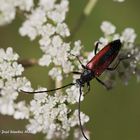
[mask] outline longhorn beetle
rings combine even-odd
[[[109,43],[102,49],[97,53],[97,50],[100,42],[98,42],[95,46],[95,56],[85,65],[84,66],[77,55],[76,57],[81,65],[83,69],[83,72],[71,72],[74,74],[79,74],[80,76],[80,78],[76,80],[76,83],[71,83],[61,87],[54,89],[42,91],[37,91],[33,92],[20,90],[22,92],[28,93],[31,94],[37,93],[50,92],[58,90],[69,86],[76,85],[76,84],[79,85],[79,90],[80,94],[79,96],[78,111],[79,123],[81,131],[82,134],[85,139],[88,140],[88,139],[84,133],[82,124],[81,123],[80,111],[81,109],[80,104],[82,92],[82,86],[83,88],[86,83],[88,88],[87,93],[90,91],[90,81],[95,78],[95,79],[105,87],[108,89],[110,88],[106,83],[102,82],[98,77],[106,70],[112,71],[115,70],[121,61],[128,58],[129,57],[123,58],[119,58],[118,62],[117,63],[114,67],[109,67],[110,65],[114,60],[117,56],[119,52],[122,45],[120,38]]]

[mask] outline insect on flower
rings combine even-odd
[[[80,112],[80,104],[82,92],[82,86],[83,88],[86,83],[88,88],[86,93],[88,93],[90,90],[90,81],[95,78],[95,79],[105,87],[108,89],[110,89],[110,87],[105,83],[98,78],[102,73],[106,70],[112,71],[115,70],[121,61],[128,58],[128,55],[127,57],[119,58],[118,61],[114,67],[109,67],[110,65],[114,60],[117,56],[121,48],[122,44],[120,40],[118,39],[109,43],[102,49],[97,53],[98,47],[100,42],[97,43],[95,47],[95,56],[85,65],[84,66],[77,55],[76,57],[81,65],[83,69],[83,72],[71,72],[74,74],[79,74],[80,76],[80,78],[76,80],[76,83],[71,83],[61,87],[54,89],[42,91],[37,91],[33,92],[20,90],[20,91],[31,94],[47,92],[50,92],[58,90],[69,86],[76,85],[76,84],[79,85],[79,91],[80,93],[79,98],[78,111],[79,123],[82,134],[86,140],[88,140],[88,139],[84,133],[81,121]]]

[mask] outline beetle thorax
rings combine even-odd
[[[78,85],[83,86],[84,86],[84,84],[89,82],[90,81],[94,78],[94,73],[90,70],[85,69],[81,75],[79,80],[78,78],[76,81]]]

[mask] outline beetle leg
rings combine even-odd
[[[107,68],[107,70],[112,71],[113,71],[117,68],[121,61],[120,59],[117,64],[115,64],[117,65],[111,68]]]
[[[102,43],[98,41],[95,46],[95,52],[94,50],[95,56],[97,54],[97,50],[99,45],[100,44]]]
[[[90,93],[90,82],[87,82],[87,90],[85,94],[84,93],[84,97],[89,91]]]
[[[76,57],[81,65],[83,69],[86,69],[86,66],[83,65],[78,56],[76,56]]]
[[[116,65],[112,68],[107,68],[107,70],[112,71],[113,71],[117,68],[121,61],[126,60],[124,59],[129,59],[131,57],[125,57],[123,58],[119,58],[119,59]]]
[[[86,66],[83,65],[78,56],[75,55],[70,53],[71,55],[75,56],[81,65],[83,69],[86,69]]]
[[[107,90],[111,89],[112,88],[107,85],[102,81],[96,77],[95,77],[98,82],[104,86]]]

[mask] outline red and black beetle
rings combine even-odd
[[[82,63],[82,67],[84,68],[83,74],[82,72],[81,75],[80,79],[77,79],[76,82],[81,86],[83,86],[86,82],[87,84],[88,86],[89,84],[89,82],[94,78],[96,78],[96,80],[102,84],[107,88],[110,88],[107,85],[97,78],[97,77],[98,77],[106,70],[115,70],[119,63],[120,63],[120,59],[118,62],[115,67],[111,68],[109,68],[110,63],[111,64],[118,54],[122,44],[121,43],[119,39],[114,41],[113,41],[108,44],[101,50],[96,54],[98,47],[98,45],[99,43],[96,44],[95,51],[95,56],[88,62],[86,66],[85,67]]]
[[[109,67],[110,65],[114,60],[117,56],[119,52],[122,45],[121,41],[118,39],[109,43],[102,49],[97,53],[97,49],[98,49],[99,42],[96,44],[95,49],[95,56],[84,66],[80,60],[79,60],[78,56],[76,56],[82,67],[84,69],[82,73],[80,72],[72,72],[75,74],[79,74],[81,75],[79,79],[76,80],[76,83],[71,83],[67,85],[63,86],[59,88],[54,89],[45,91],[40,91],[30,92],[21,90],[19,90],[23,92],[32,94],[37,93],[49,92],[57,90],[70,86],[77,84],[78,84],[80,88],[79,89],[80,93],[79,98],[79,104],[78,108],[79,112],[79,122],[81,130],[82,133],[85,139],[87,140],[89,139],[85,136],[81,122],[80,113],[80,103],[82,92],[81,88],[86,84],[87,84],[88,88],[88,93],[90,90],[90,81],[95,78],[96,80],[108,89],[111,88],[103,82],[98,78],[105,70],[109,70],[111,71],[116,69],[119,64],[124,58],[122,59],[120,58],[115,66],[111,68]]]

